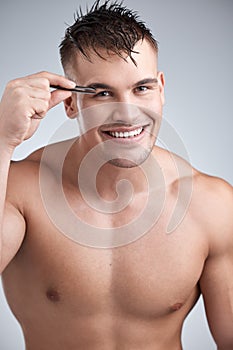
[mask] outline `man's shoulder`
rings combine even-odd
[[[192,217],[201,225],[199,226],[208,238],[210,246],[210,252],[217,254],[221,251],[223,251],[231,247],[233,248],[233,187],[228,182],[221,178],[204,174],[200,172],[196,172],[193,181],[193,192],[191,206],[191,211]]]
[[[197,199],[202,199],[204,204],[208,204],[210,208],[214,209],[215,207],[219,209],[224,208],[226,211],[228,206],[233,205],[233,189],[232,185],[222,178],[215,176],[209,175],[195,170],[194,180],[194,194]]]
[[[38,185],[42,162],[44,171],[45,167],[47,172],[54,173],[55,162],[62,149],[68,148],[67,145],[70,140],[67,140],[44,146],[34,151],[25,158],[21,160],[15,160],[11,161],[11,163],[8,180],[8,191],[14,191],[19,192],[24,191],[26,187],[31,186],[31,187]]]
[[[40,167],[42,162],[52,166],[55,159],[55,158],[59,157],[61,151],[67,150],[65,156],[66,155],[74,142],[74,139],[68,139],[70,140],[66,140],[50,144],[49,144],[38,149],[37,149],[31,153],[25,158],[21,160],[13,161],[11,163],[11,167],[12,169],[17,168],[17,170],[18,174],[23,173],[25,173],[25,169],[29,170],[31,168],[32,170]]]
[[[189,212],[194,220],[207,227],[216,229],[221,227],[227,223],[233,224],[233,188],[231,184],[219,177],[206,174],[197,170],[186,160],[178,155],[163,149],[158,149],[154,151],[157,152],[158,156],[157,158],[164,173],[164,178],[166,179],[169,186],[169,193],[175,198],[180,198],[182,203],[184,202],[186,206],[189,201]]]
[[[67,140],[66,140],[50,144],[47,145],[38,149],[30,154],[29,155],[25,160],[25,161],[29,161],[39,163],[40,165],[41,161],[45,161],[47,156],[49,155],[55,157],[53,156],[59,157],[61,151],[62,153],[66,152],[65,155],[66,156],[73,144],[76,139],[69,139]],[[52,159],[49,160],[52,161]]]
[[[180,186],[180,183],[184,182],[192,183],[192,187],[193,195],[198,198],[202,198],[205,202],[210,201],[217,204],[226,201],[231,201],[233,193],[233,187],[228,182],[223,179],[219,177],[210,175],[200,171],[193,167],[191,163],[187,160],[181,156],[167,150],[156,147],[154,151],[157,160],[164,174],[165,179],[174,187]]]

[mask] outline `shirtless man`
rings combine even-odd
[[[1,265],[5,293],[12,311],[22,326],[27,350],[127,349],[138,350],[182,350],[181,333],[184,320],[202,293],[210,328],[219,350],[233,350],[233,188],[223,180],[205,175],[192,168],[186,161],[155,145],[164,103],[164,74],[157,71],[157,44],[150,32],[131,12],[117,5],[105,4],[101,7],[98,3],[85,16],[81,16],[67,32],[61,47],[61,58],[67,78],[50,73],[44,72],[11,81],[6,87],[0,107]],[[81,133],[79,138],[50,145],[33,153],[24,161],[10,162],[14,149],[26,139],[32,136],[49,109],[63,101],[69,118],[77,117]],[[116,189],[122,179],[129,180],[134,190],[131,199],[124,208],[115,206],[117,199]],[[79,85],[95,87],[95,93],[83,95],[60,90],[50,91],[50,85],[59,85],[64,88],[74,88],[74,82]],[[120,183],[119,196],[125,200],[129,183]],[[96,192],[90,180],[96,172]],[[175,211],[175,220],[168,234],[168,226]],[[91,241],[84,242],[91,230]],[[132,224],[133,220],[139,220],[137,226]],[[182,219],[174,223],[181,213]]]

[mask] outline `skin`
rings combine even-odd
[[[87,95],[81,96],[61,91],[50,93],[49,84],[57,84],[67,87],[70,82],[62,77],[44,72],[10,82],[7,87],[0,106],[1,190],[6,200],[0,203],[2,224],[1,241],[1,269],[6,296],[12,311],[19,321],[24,333],[27,350],[74,349],[110,349],[181,350],[181,333],[183,321],[198,299],[199,295],[203,294],[210,329],[220,350],[230,350],[233,346],[233,224],[232,220],[233,200],[232,187],[223,180],[200,173],[184,160],[154,145],[158,131],[154,123],[155,118],[159,124],[164,102],[164,77],[162,72],[157,72],[157,55],[147,42],[143,41],[135,46],[137,66],[127,57],[125,61],[117,56],[109,55],[103,60],[92,54],[92,63],[77,55],[72,70],[73,78],[79,85],[89,85],[97,82],[109,85],[108,93],[99,88],[95,97]],[[154,158],[163,176],[164,181],[157,180],[150,189],[154,194],[154,209],[161,209],[161,193],[165,190],[165,201],[157,221],[149,231],[134,242],[114,248],[103,249],[81,245],[66,236],[51,220],[42,200],[39,182],[39,168],[44,149],[36,151],[23,161],[9,163],[12,153],[16,146],[33,134],[47,111],[63,99],[67,114],[71,119],[79,113],[78,120],[81,130],[81,137],[71,142],[66,141],[49,146],[49,155],[45,167],[47,189],[59,216],[63,216],[63,207],[58,196],[59,184],[57,180],[58,168],[55,160],[65,146],[69,145],[63,168],[62,178],[63,190],[70,209],[82,220],[96,227],[118,227],[139,216],[147,191],[146,180],[138,163],[153,165]],[[149,115],[141,113],[136,125],[146,125],[146,131],[141,139],[127,148],[118,140],[115,144],[121,156],[113,162],[108,162],[101,168],[96,180],[96,186],[101,197],[112,202],[116,197],[116,185],[121,178],[130,181],[135,190],[133,201],[123,210],[109,215],[89,207],[81,195],[77,182],[77,176],[82,160],[96,146],[101,145],[103,158],[108,158],[109,154],[103,143],[107,139],[106,130],[131,130],[135,128],[136,114],[130,113],[129,104],[137,105],[141,111],[148,109],[155,112]],[[104,103],[119,103],[117,113],[104,114],[96,127],[96,120],[88,127],[85,111],[99,111]],[[178,188],[182,188],[180,207],[185,214],[183,218],[171,234],[167,234],[167,229],[178,195]],[[145,84],[138,86],[138,82],[149,78],[159,78],[159,84]],[[185,204],[185,198],[190,192],[190,183],[192,187],[189,205]],[[96,199],[94,190],[90,186],[90,198]],[[86,176],[87,182],[91,172]],[[177,173],[177,165],[181,171]],[[148,152],[141,152],[142,148]]]

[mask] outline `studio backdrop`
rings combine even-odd
[[[169,124],[182,141],[189,159],[193,166],[202,172],[221,177],[233,184],[232,150],[233,146],[232,130],[233,124],[233,67],[232,63],[233,51],[233,0],[227,0],[125,0],[125,5],[139,12],[141,19],[147,23],[159,43],[159,69],[164,72],[166,80],[166,102],[164,110],[164,122]],[[63,73],[59,60],[58,47],[67,26],[72,23],[75,11],[81,6],[85,12],[86,5],[91,6],[92,0],[69,0],[65,1],[47,0],[1,0],[0,5],[0,92],[2,96],[5,86],[9,80],[44,70],[59,74]],[[186,320],[183,328],[182,339],[184,350],[215,350],[216,347],[208,329],[202,298],[198,302]],[[55,131],[66,119],[63,106],[59,105],[49,112],[34,136],[16,149],[14,159],[21,159],[36,149],[46,144]],[[24,343],[21,329],[9,308],[1,287],[0,292],[0,350],[24,350]],[[166,139],[171,151],[180,152],[176,140]],[[162,126],[160,143],[164,142],[163,137],[168,137]],[[64,138],[72,136],[64,130]]]

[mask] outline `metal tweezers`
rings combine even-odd
[[[65,88],[58,85],[50,85],[51,88],[67,91],[75,92],[80,93],[88,94],[92,94],[96,92],[96,89],[95,88],[80,86],[76,85],[75,88]]]

